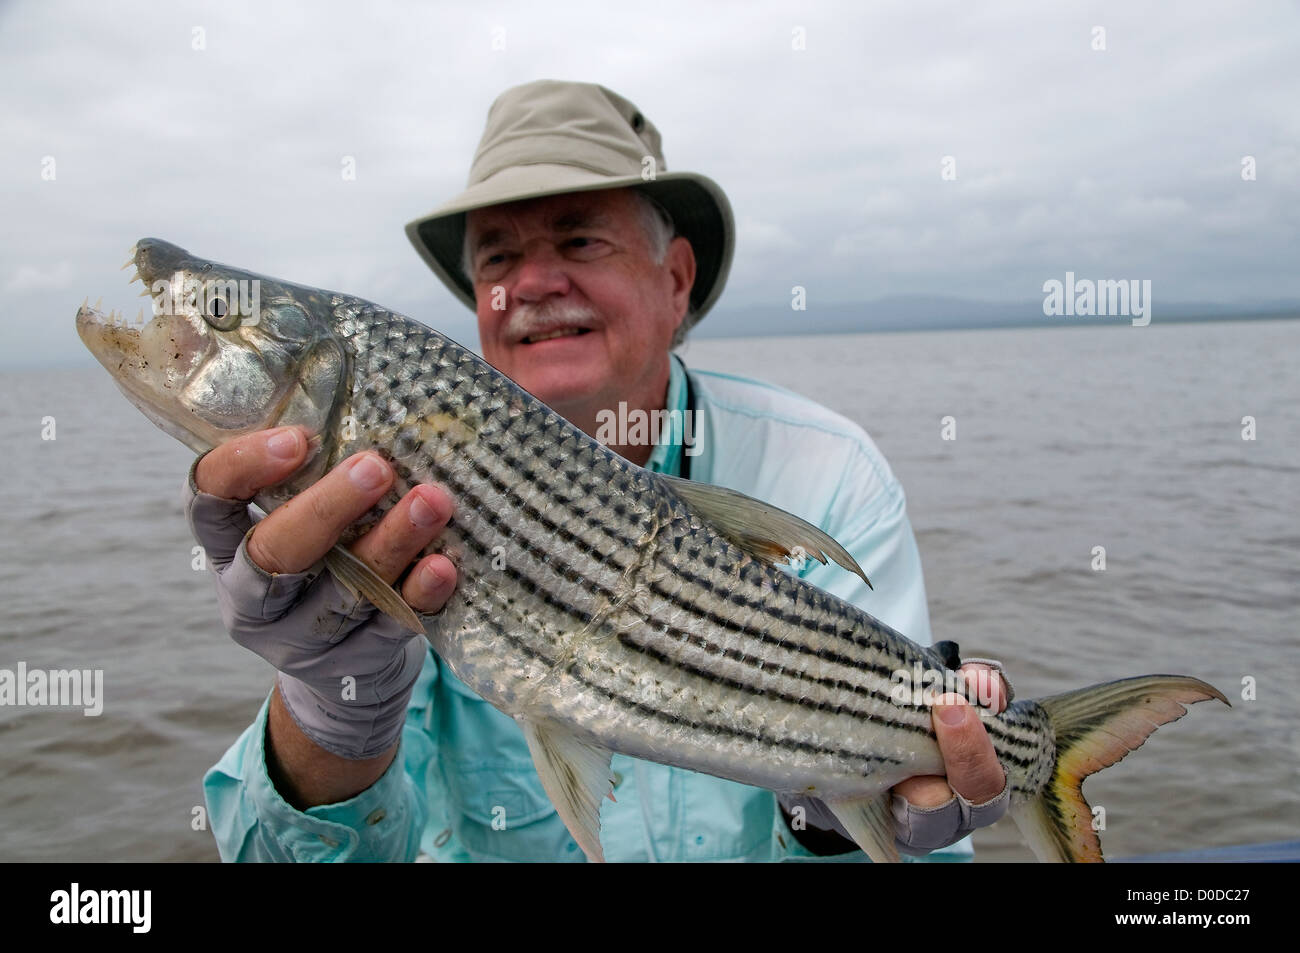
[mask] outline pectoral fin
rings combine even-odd
[[[901,862],[895,843],[895,824],[890,808],[890,791],[882,794],[864,798],[833,801],[826,801],[827,806],[861,848],[874,863]]]
[[[381,611],[392,617],[406,628],[421,635],[425,634],[425,630],[414,610],[398,593],[365,563],[340,545],[336,545],[324,556],[324,562],[331,573],[354,597],[367,599]]]
[[[605,862],[599,836],[599,814],[601,797],[609,796],[612,801],[611,752],[582,741],[563,728],[550,724],[538,724],[521,717],[520,722],[538,774],[547,793],[570,833],[592,862]]]
[[[823,564],[830,559],[860,576],[869,587],[874,589],[865,573],[850,553],[825,532],[793,514],[733,490],[660,474],[676,494],[736,545],[760,560],[774,565],[784,558],[797,556],[796,546]]]

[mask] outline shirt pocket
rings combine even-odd
[[[772,860],[774,852],[774,818],[777,812],[776,797],[772,792],[697,772],[678,770],[675,774],[675,792],[682,802],[685,824],[682,833],[681,859],[686,861],[731,862],[755,862]]]
[[[479,861],[581,861],[585,859],[548,798],[535,769],[522,731],[513,718],[500,713],[444,668],[444,687],[440,700],[443,730],[440,745],[442,767],[451,801],[449,808],[450,821],[457,840]]]

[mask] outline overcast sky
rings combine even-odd
[[[141,302],[118,269],[136,238],[157,235],[215,260],[372,299],[474,344],[472,316],[447,293],[410,246],[402,226],[460,191],[490,102],[506,87],[541,77],[601,82],[637,103],[662,131],[668,168],[709,174],[729,193],[739,225],[736,261],[719,309],[788,302],[793,284],[807,287],[810,325],[818,304],[903,294],[954,295],[994,300],[1035,299],[1049,277],[1151,278],[1156,301],[1300,299],[1300,10],[1298,2],[1096,2],[612,3],[48,3],[0,2],[0,364],[91,362],[75,335],[73,315],[85,295],[134,314]],[[343,156],[355,156],[356,180],[341,176]],[[941,178],[944,156],[954,157],[956,180]],[[1246,156],[1254,157],[1255,181],[1242,179]],[[709,321],[738,321],[721,309]]]

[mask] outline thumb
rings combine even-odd
[[[949,786],[973,804],[983,804],[998,795],[1005,785],[1005,775],[990,739],[975,708],[961,695],[947,694],[940,697],[932,708],[932,722],[945,765],[945,773]]]

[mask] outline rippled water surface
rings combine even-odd
[[[935,637],[957,640],[965,653],[1004,659],[1023,698],[1147,672],[1193,673],[1225,691],[1234,708],[1206,702],[1085,785],[1089,800],[1106,808],[1103,842],[1109,857],[1300,837],[1300,732],[1295,674],[1300,665],[1300,322],[1243,323],[695,341],[683,354],[688,364],[764,378],[809,395],[862,424],[881,447],[905,487],[924,562]],[[101,668],[105,674],[105,712],[0,707],[0,860],[215,860],[212,835],[193,826],[202,775],[253,717],[272,681],[266,663],[232,643],[221,628],[209,575],[191,568],[192,546],[179,507],[179,487],[193,455],[134,411],[100,369],[0,374],[0,444],[5,450],[0,488],[0,668]],[[1032,859],[1006,819],[975,839],[980,860]],[[955,419],[956,440],[941,440],[941,418]],[[1105,546],[1106,571],[1091,569],[1095,546]],[[1245,416],[1256,419],[1257,440],[1241,439]],[[55,417],[56,440],[40,439],[46,416]],[[1254,679],[1256,699],[1242,699],[1246,679]]]

